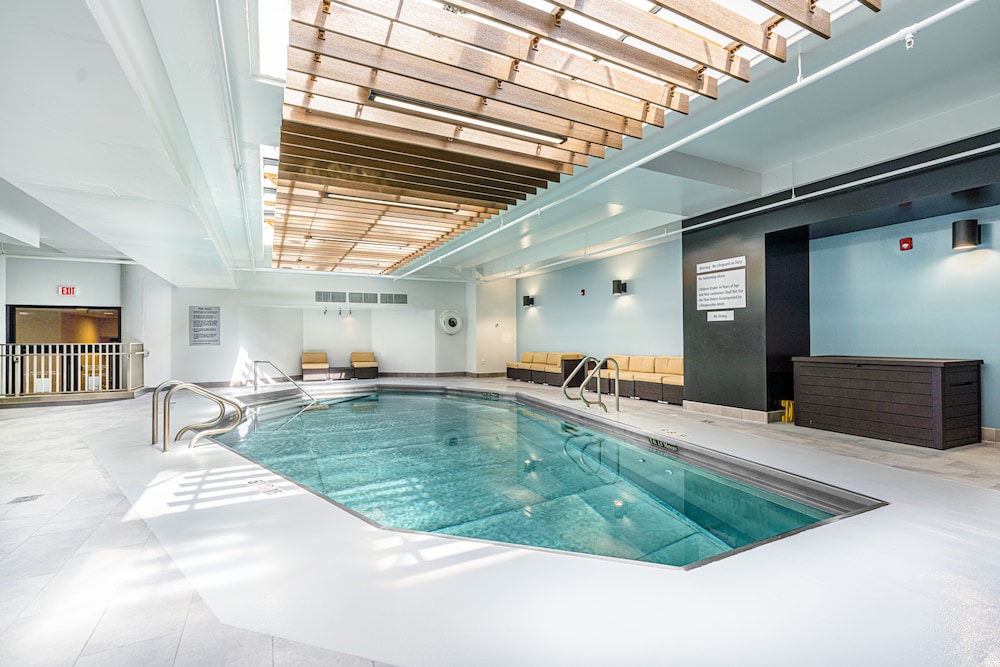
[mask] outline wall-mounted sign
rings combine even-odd
[[[705,274],[697,275],[697,310],[720,310],[746,307],[746,268]]]
[[[76,287],[74,286],[60,285],[62,286],[58,286],[58,294],[61,296],[77,296]]]
[[[204,345],[213,345],[217,346],[221,344],[221,306],[189,306],[189,346]]]
[[[718,321],[735,321],[734,310],[725,310],[723,311],[709,311],[707,314],[707,321],[711,322]]]
[[[716,271],[738,268],[746,266],[746,256],[735,257],[697,264],[696,271],[698,274]]]

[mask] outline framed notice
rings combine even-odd
[[[189,346],[212,345],[217,346],[221,344],[221,306],[189,306]]]
[[[746,307],[746,257],[742,256],[698,264],[696,288],[697,310],[728,310]],[[724,321],[721,317],[709,319],[711,321]]]

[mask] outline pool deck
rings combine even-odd
[[[780,424],[763,425],[685,411],[677,407],[623,398],[621,412],[607,418],[879,498],[889,505],[686,571],[647,564],[379,529],[217,445],[159,451],[150,442],[149,396],[112,404],[0,409],[0,665],[309,665],[431,667],[681,665],[1000,665],[1000,443],[986,443],[939,451]],[[381,384],[431,384],[520,393],[567,406],[559,389],[507,380],[455,378],[433,380],[382,378]],[[178,397],[172,424],[179,426],[215,409],[195,396]]]

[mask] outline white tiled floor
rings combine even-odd
[[[149,397],[109,405],[0,409],[0,665],[400,665],[405,667],[575,665],[1000,665],[1000,443],[976,445],[941,452],[778,424],[764,426],[687,413],[675,407],[625,400],[616,420],[657,431],[887,500],[890,506],[809,531],[688,572],[634,563],[380,530],[215,445],[162,453],[149,443]],[[496,379],[451,378],[437,383],[518,392],[562,402],[558,389]],[[203,410],[198,398],[178,400],[174,426]],[[257,480],[278,484],[281,494],[264,495]]]

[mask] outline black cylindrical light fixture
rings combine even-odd
[[[613,280],[612,293],[614,295],[620,295],[626,293],[627,284],[620,280]]]
[[[526,307],[533,306],[534,304],[534,298],[535,297],[527,295],[523,296],[523,306]]]
[[[978,246],[981,242],[981,229],[977,220],[972,219],[953,221],[952,228],[952,245],[953,249],[965,249]]]

